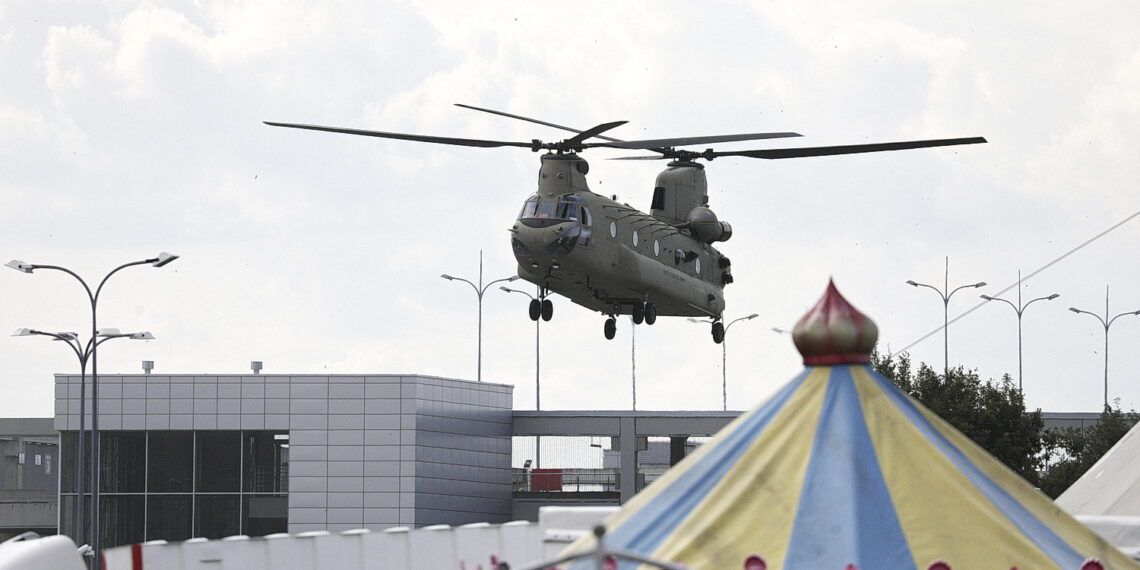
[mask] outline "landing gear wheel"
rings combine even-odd
[[[631,312],[631,316],[634,324],[639,325],[644,321],[645,317],[645,309],[644,304],[640,303],[635,303],[632,308]]]
[[[650,302],[646,302],[644,308],[644,322],[648,325],[652,325],[655,323],[657,316],[657,310],[656,305]]]
[[[540,318],[541,310],[541,304],[540,300],[536,299],[531,299],[529,306],[529,316],[532,321],[536,321]]]
[[[607,340],[612,340],[616,335],[616,319],[613,317],[608,317],[604,323],[604,335]]]
[[[545,321],[550,321],[552,317],[553,311],[553,306],[552,302],[548,299],[543,299],[541,302],[541,318]]]
[[[713,339],[716,344],[720,344],[724,341],[725,335],[725,331],[723,323],[719,321],[712,323],[712,335]]]

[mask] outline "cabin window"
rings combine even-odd
[[[639,234],[637,231],[633,231],[632,234],[632,243],[635,248],[639,245]]]
[[[591,228],[592,224],[592,217],[588,208],[583,204],[580,209],[580,214],[581,216],[579,225],[580,229],[578,244],[582,246],[588,246],[592,232]]]
[[[617,228],[616,221],[611,220],[609,226],[609,230],[611,238],[615,238],[616,240],[617,234]]]
[[[697,257],[695,261],[695,271],[698,276],[701,272],[701,261],[700,257]]]
[[[653,251],[655,256],[659,256],[660,254],[660,245],[659,241],[655,239],[653,243]]]

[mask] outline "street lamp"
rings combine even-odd
[[[446,274],[442,274],[441,277],[450,281],[461,281],[473,287],[478,299],[478,326],[477,349],[477,381],[481,382],[481,357],[482,335],[482,305],[483,295],[488,288],[495,283],[504,282],[512,282],[520,278],[517,275],[506,278],[498,279],[484,285],[483,282],[483,272],[482,251],[480,251],[479,276],[479,286],[465,278],[456,277]]]
[[[87,470],[85,468],[85,442],[86,438],[85,415],[85,400],[86,366],[94,347],[114,338],[127,338],[135,340],[151,340],[155,338],[150,332],[122,333],[117,329],[99,329],[97,341],[94,337],[85,343],[80,343],[78,332],[49,332],[26,328],[19,328],[10,336],[46,336],[58,341],[62,341],[69,346],[79,360],[81,371],[79,416],[80,420],[76,463],[77,479],[77,500],[73,515],[73,530],[82,545],[85,523],[80,515],[83,509]]]
[[[760,316],[754,312],[753,314],[735,319],[728,323],[724,328],[725,335],[724,340],[721,344],[722,350],[722,410],[727,411],[727,386],[726,365],[727,333],[731,326],[737,322],[744,320],[750,320]],[[707,321],[689,318],[690,322],[704,323]]]
[[[536,319],[535,352],[535,359],[536,363],[535,368],[536,402],[536,411],[541,409],[540,404],[540,327],[541,319]],[[505,292],[512,293],[519,293],[527,296],[533,301],[538,298],[522,290],[512,289],[502,285],[500,289]],[[540,438],[536,436],[535,468],[541,466],[540,457]]]
[[[91,333],[89,341],[89,358],[91,362],[91,398],[92,402],[91,415],[92,451],[91,455],[92,475],[92,522],[90,526],[92,538],[91,542],[93,559],[97,561],[101,555],[100,519],[99,515],[100,449],[98,419],[98,392],[97,349],[100,341],[95,340],[101,336],[99,332],[107,332],[109,338],[116,334],[121,335],[115,328],[114,333],[99,330],[97,326],[97,309],[99,296],[104,286],[111,277],[121,270],[132,266],[149,265],[157,268],[162,267],[178,259],[178,255],[162,252],[156,257],[122,264],[107,273],[93,292],[87,282],[75,272],[62,266],[39,264],[31,264],[18,260],[12,260],[4,265],[28,274],[38,269],[61,271],[75,278],[84,287],[91,309]],[[150,333],[131,333],[148,335]]]
[[[912,280],[906,281],[907,284],[916,287],[926,287],[931,289],[938,293],[944,304],[944,375],[948,375],[948,303],[953,294],[964,288],[979,288],[987,285],[987,282],[979,282],[960,286],[946,293],[943,292],[949,290],[948,281],[948,257],[946,257],[945,284],[943,289],[939,289],[932,285],[916,282]]]
[[[985,295],[980,295],[981,298],[987,301],[1001,301],[1012,307],[1016,312],[1018,323],[1018,331],[1019,393],[1023,393],[1022,327],[1022,317],[1025,310],[1028,306],[1037,301],[1044,300],[1052,300],[1058,298],[1060,295],[1055,293],[1045,297],[1036,298],[1022,304],[1021,293],[1021,273],[1019,270],[1018,275],[1018,300],[1016,305],[1010,301],[1002,298]]]
[[[1072,307],[1069,308],[1070,311],[1080,314],[1087,314],[1096,318],[1103,325],[1105,336],[1104,359],[1104,407],[1108,410],[1108,336],[1109,330],[1113,322],[1119,317],[1129,315],[1140,315],[1140,310],[1121,313],[1109,319],[1109,289],[1106,284],[1105,309],[1105,316],[1103,319],[1097,314]]]

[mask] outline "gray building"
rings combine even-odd
[[[217,538],[237,534],[262,535],[270,533],[509,521],[511,513],[511,386],[413,375],[100,375],[99,418],[101,437],[101,523],[104,546],[154,539]],[[56,375],[56,428],[60,433],[64,468],[60,483],[60,525],[65,534],[72,530],[77,495],[74,462],[78,441],[80,375]]]
[[[28,531],[34,531],[42,535],[54,534],[56,530],[57,484],[59,473],[58,437],[50,418],[13,418],[0,420],[0,540]]]

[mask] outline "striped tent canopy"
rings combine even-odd
[[[604,545],[696,569],[769,568],[828,570],[888,568],[1019,569],[1140,568],[971,441],[871,369],[868,358],[877,336],[874,323],[855,310],[830,283],[822,299],[797,325],[793,335],[807,368],[766,402],[749,411],[635,497],[606,523]],[[584,551],[597,546],[592,535],[570,546],[567,552]],[[587,568],[592,563],[579,560],[570,568]],[[621,568],[634,568],[638,563],[617,561]]]

